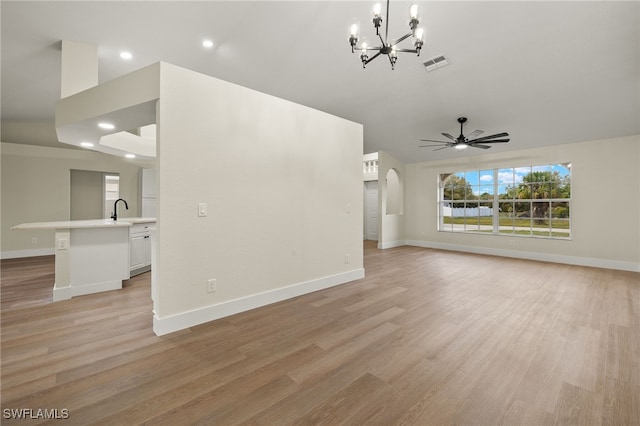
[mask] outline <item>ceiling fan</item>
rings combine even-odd
[[[460,135],[456,138],[448,133],[443,133],[441,134],[452,141],[442,141],[423,139],[421,141],[436,143],[441,145],[420,145],[420,147],[436,147],[438,148],[432,151],[436,151],[452,147],[456,149],[461,150],[471,147],[485,149],[491,148],[492,147],[484,144],[491,143],[504,143],[509,142],[510,139],[504,139],[504,137],[510,136],[505,132],[479,138],[477,137],[483,133],[485,133],[481,130],[475,130],[466,137],[463,134],[463,126],[467,119],[466,117],[459,117],[457,120],[460,125]]]

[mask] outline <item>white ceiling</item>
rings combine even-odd
[[[1,60],[2,142],[56,145],[52,123],[60,89],[60,40],[71,40],[98,45],[100,82],[106,81],[147,65],[162,60],[340,116],[364,124],[365,152],[383,150],[406,162],[427,161],[488,152],[471,148],[461,153],[451,149],[434,152],[428,148],[418,148],[420,138],[443,140],[440,132],[459,133],[456,117],[468,116],[465,133],[482,128],[486,135],[506,131],[511,135],[511,143],[494,145],[491,152],[640,134],[640,2],[599,1],[577,2],[418,2],[427,37],[420,57],[400,52],[395,71],[382,56],[363,69],[357,55],[350,52],[347,29],[354,18],[361,22],[363,34],[374,42],[375,33],[370,22],[371,1],[309,1],[260,2],[179,1],[42,1],[1,1]],[[391,0],[390,39],[406,33],[409,2]],[[433,72],[426,72],[421,62],[440,53],[450,57],[451,65]],[[203,38],[213,38],[216,47],[208,51],[200,45]],[[124,49],[131,51],[135,57],[126,63],[117,56]]]

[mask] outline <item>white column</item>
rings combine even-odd
[[[71,298],[70,249],[70,229],[56,229],[55,236],[55,279],[53,293],[53,301],[67,300]]]

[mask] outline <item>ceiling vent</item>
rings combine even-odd
[[[427,71],[434,71],[437,69],[441,68],[450,64],[450,62],[448,58],[443,55],[439,55],[429,59],[423,63]]]

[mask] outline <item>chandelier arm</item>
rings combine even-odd
[[[386,44],[385,41],[379,33],[378,36],[383,46],[387,45]]]
[[[400,52],[413,53],[417,53],[417,50],[415,49],[396,49],[396,52]]]
[[[380,50],[379,52],[375,54],[375,55],[370,58],[367,59],[364,63],[365,65],[369,63],[376,58],[381,54]]]
[[[382,47],[368,47],[365,49],[363,50],[370,51],[381,51],[382,49]]]
[[[403,41],[409,37],[413,35],[412,31],[408,33],[398,39],[391,42],[390,45],[390,46],[394,46]]]

